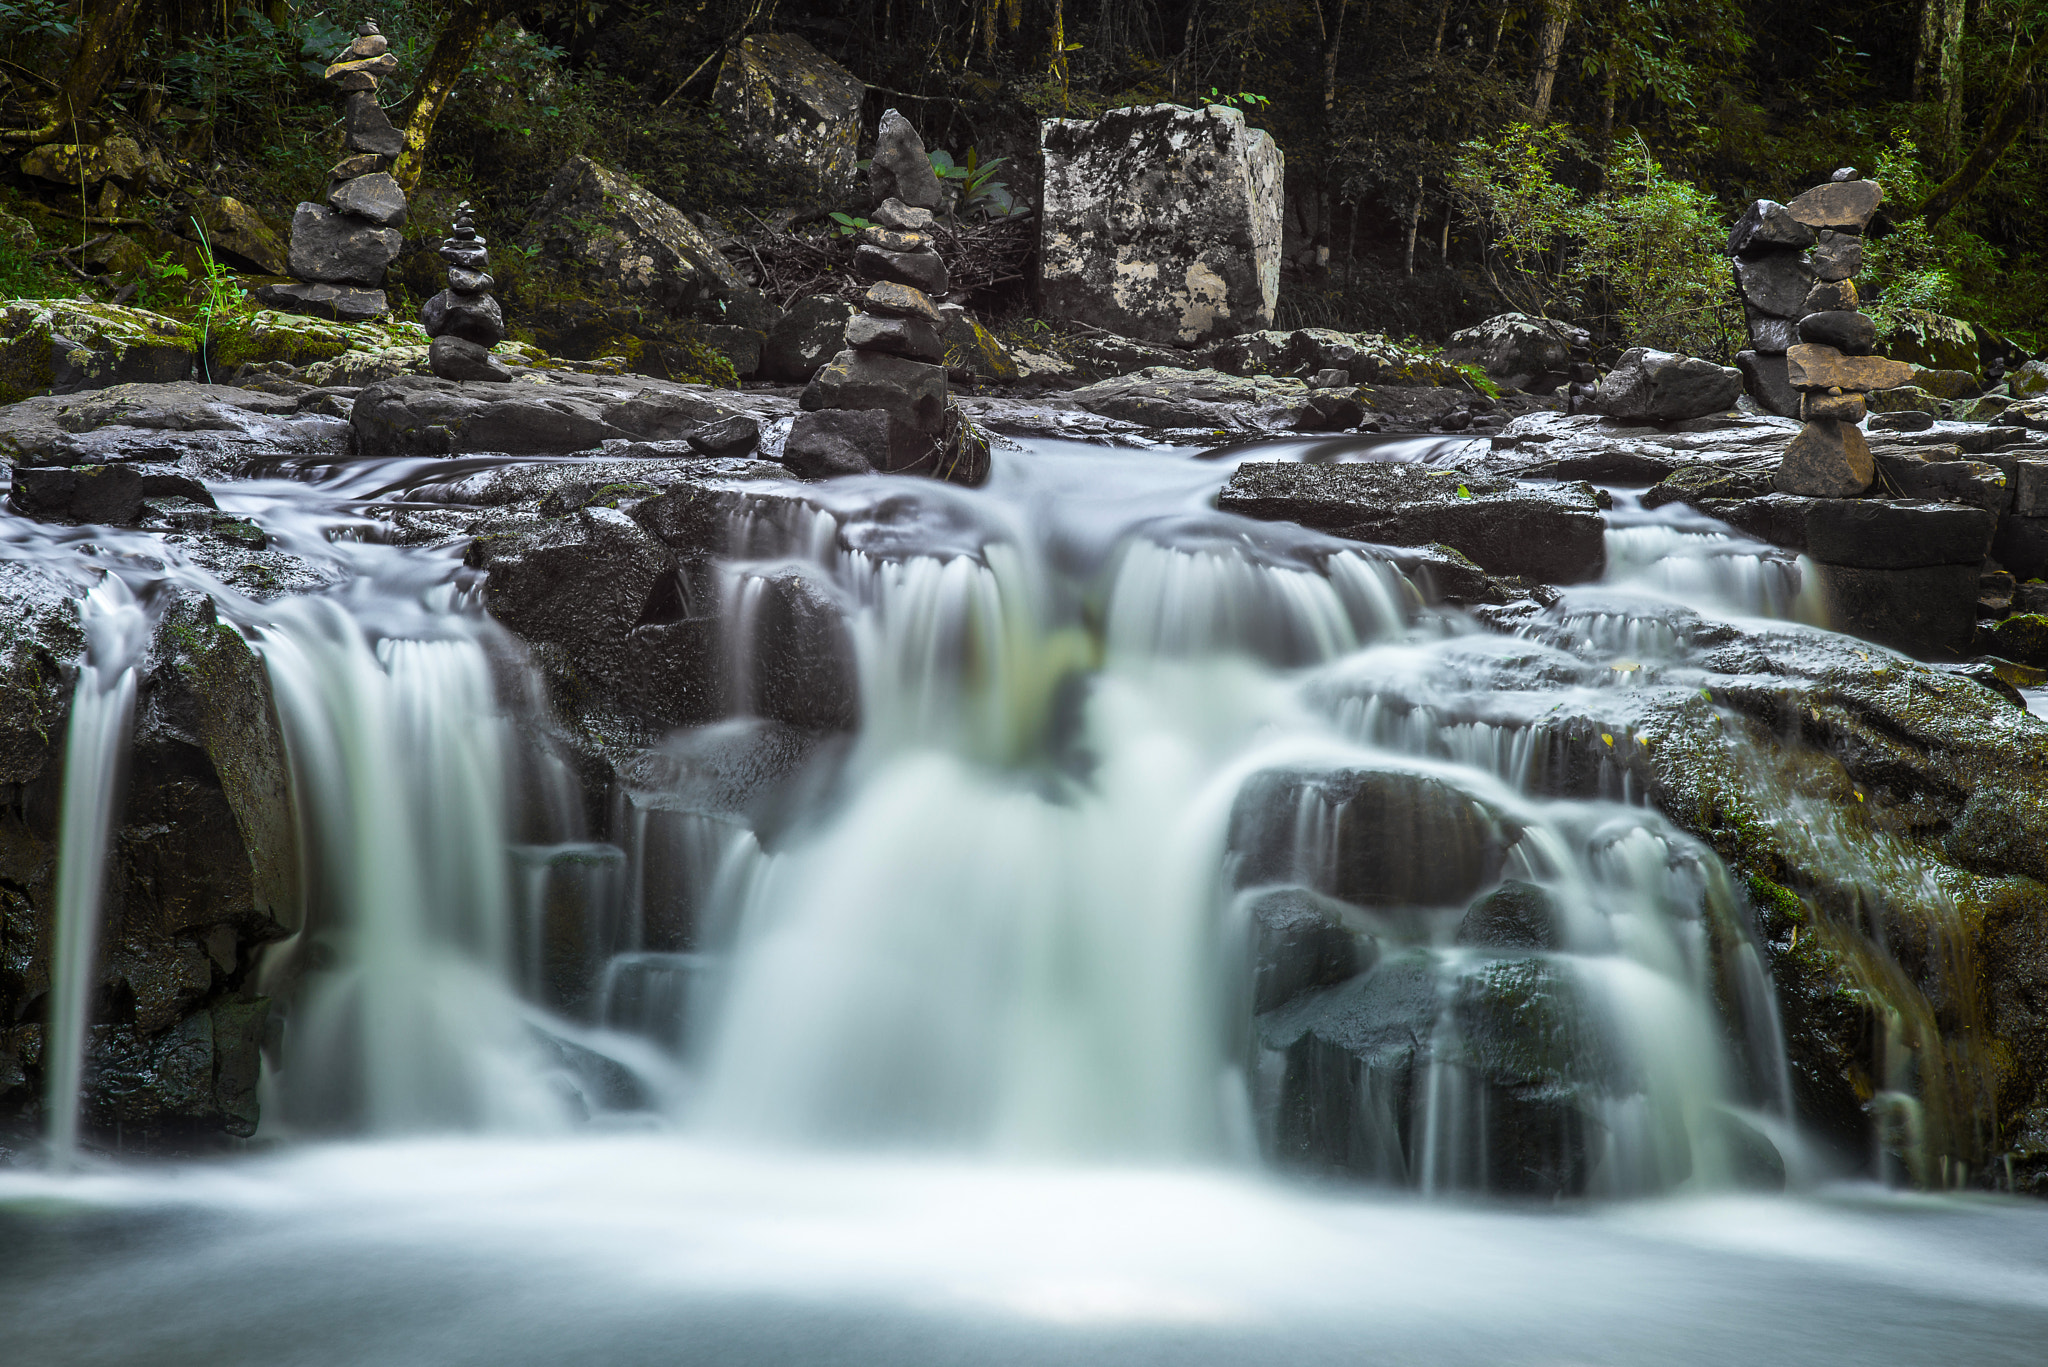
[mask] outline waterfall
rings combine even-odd
[[[80,1094],[89,1040],[105,879],[112,835],[121,800],[121,773],[130,738],[136,692],[136,667],[148,643],[149,615],[121,578],[108,572],[81,602],[81,618],[87,642],[73,694],[66,743],[58,858],[56,932],[52,959],[48,1065],[46,1075],[47,1142],[52,1165],[61,1168],[76,1162],[80,1121]]]

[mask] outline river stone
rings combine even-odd
[[[445,333],[434,338],[429,351],[429,368],[436,377],[453,381],[507,382],[512,379],[512,372],[492,356],[488,348],[457,334]]]
[[[395,229],[372,226],[326,207],[302,202],[298,206],[293,219],[290,254],[291,274],[301,280],[375,287],[382,283],[386,268],[402,247],[402,235]]]
[[[845,328],[858,309],[833,295],[810,295],[795,300],[767,336],[762,353],[759,372],[762,378],[784,382],[807,383],[820,367],[845,347]]]
[[[933,252],[897,252],[864,243],[855,248],[853,263],[854,273],[863,280],[896,282],[918,289],[929,296],[943,295],[948,290],[950,283],[948,271],[942,258]]]
[[[884,317],[920,319],[937,328],[944,323],[939,309],[922,290],[893,281],[881,281],[869,286],[863,297],[863,305],[868,312]]]
[[[879,123],[875,147],[868,174],[871,192],[879,199],[894,198],[909,206],[931,210],[945,207],[945,192],[932,168],[925,146],[915,128],[898,110],[891,108],[885,111]]]
[[[1916,366],[1912,368],[1910,384],[1940,399],[1953,401],[1973,397],[1981,387],[1976,374],[1970,370],[1947,369],[1933,369]]]
[[[1931,419],[1939,416],[1942,408],[1941,400],[1919,387],[1907,383],[1888,388],[1866,391],[1865,397],[1868,410],[1874,414],[1913,412],[1925,414]]]
[[[1358,427],[1367,414],[1364,406],[1356,397],[1347,393],[1320,392],[1309,395],[1294,425],[1295,430],[1315,432],[1349,430]],[[1343,371],[1326,372],[1337,378],[1329,388],[1350,383]]]
[[[2007,376],[2005,383],[2007,392],[2013,400],[2022,401],[2048,396],[2048,364],[2037,360],[2030,360]]]
[[[1095,121],[1056,119],[1042,123],[1044,171],[1040,237],[1042,311],[1044,315],[1156,344],[1195,346],[1211,338],[1270,328],[1279,289],[1284,158],[1271,136],[1247,126],[1241,112],[1213,104],[1194,109],[1162,104],[1110,111]]]
[[[1808,294],[1803,306],[1802,315],[1815,313],[1835,311],[1853,311],[1858,309],[1860,301],[1856,285],[1853,280],[1819,281]]]
[[[1863,394],[1852,392],[1838,394],[1803,391],[1800,395],[1800,416],[1807,421],[1826,419],[1853,424],[1861,423],[1866,418],[1867,408]]]
[[[477,294],[486,293],[493,289],[496,283],[494,277],[486,272],[459,266],[451,266],[447,271],[448,289],[456,294]]]
[[[844,350],[816,373],[799,400],[805,411],[825,409],[886,410],[908,425],[931,434],[942,433],[949,389],[945,367],[878,353]]]
[[[340,213],[354,215],[381,227],[398,228],[404,225],[407,213],[407,200],[396,179],[386,172],[379,171],[354,177],[334,186],[327,195],[328,204]]]
[[[1788,446],[1774,477],[1774,487],[1782,493],[1825,498],[1849,498],[1862,494],[1876,479],[1873,457],[1859,427],[1830,419],[1809,420]]]
[[[798,413],[784,445],[780,461],[793,473],[806,478],[823,479],[874,472],[911,470],[930,463],[939,445],[932,433],[904,421],[885,409],[826,409]]]
[[[1734,258],[1733,268],[1738,289],[1745,301],[1759,312],[1775,317],[1796,318],[1804,311],[1804,304],[1817,279],[1812,267],[1798,256],[1774,255],[1751,260]]]
[[[1862,268],[1863,244],[1861,237],[1831,231],[1822,231],[1818,244],[1809,255],[1809,260],[1820,282],[1844,281],[1853,278]]]
[[[1250,461],[1240,464],[1216,500],[1219,510],[1264,520],[1285,521],[1359,541],[1400,546],[1447,544],[1493,574],[1519,575],[1551,584],[1596,580],[1605,568],[1605,527],[1596,497],[1587,485],[1518,486],[1514,481],[1407,463],[1366,462],[1325,464]]]
[[[959,381],[969,378],[1007,384],[1020,378],[1021,371],[1016,357],[1008,346],[962,306],[948,305],[940,310],[941,318],[940,336],[944,347],[944,361],[952,378]]]
[[[730,418],[732,411],[708,398],[700,388],[639,376],[593,376],[548,372],[530,373],[512,386],[466,386],[438,378],[408,375],[367,385],[357,396],[349,414],[357,453],[365,456],[462,454],[466,453],[563,454],[590,451],[611,438],[632,438],[644,441],[683,441],[703,424]]]
[[[354,92],[347,96],[344,113],[345,144],[352,153],[366,153],[395,158],[404,152],[404,135],[392,126],[372,92]]]
[[[1775,252],[1802,251],[1814,245],[1817,236],[1812,228],[1797,220],[1785,206],[1769,199],[1760,199],[1753,202],[1735,224],[1728,237],[1727,252],[1730,256],[1753,257]]]
[[[872,226],[862,230],[859,242],[891,252],[902,253],[928,252],[935,250],[932,238],[925,233],[896,231]]]
[[[1304,887],[1284,887],[1252,895],[1247,911],[1251,929],[1252,1009],[1254,1015],[1278,1008],[1309,989],[1337,984],[1370,967],[1375,956],[1373,940],[1355,935],[1344,925],[1344,905]]]
[[[1737,364],[1749,396],[1768,412],[1787,417],[1798,417],[1800,410],[1800,392],[1789,383],[1787,357],[1746,350],[1737,354]]]
[[[285,238],[273,223],[248,205],[231,196],[200,193],[192,196],[195,215],[205,227],[207,239],[216,255],[266,274],[286,274],[289,268],[289,250]]]
[[[1833,629],[1924,658],[1953,659],[1973,652],[1980,564],[1948,564],[1900,569],[1875,569],[1817,563],[1817,582],[1827,619]]]
[[[70,300],[0,301],[0,409],[40,393],[62,394],[129,383],[158,383],[184,380],[193,374],[199,359],[198,339],[175,319],[138,308]],[[0,457],[12,455],[0,444]]]
[[[817,178],[821,189],[842,199],[852,195],[856,181],[861,106],[867,89],[859,78],[795,33],[752,33],[726,52],[719,69],[712,99],[740,144],[766,163]]]
[[[501,307],[493,296],[458,294],[450,290],[443,290],[426,301],[420,308],[420,322],[430,338],[438,338],[445,335],[459,336],[486,349],[504,339],[505,329]]]
[[[1860,569],[1899,570],[1956,564],[1979,565],[1989,551],[1999,518],[1985,508],[1913,499],[1853,498],[1777,494],[1725,505],[1715,511],[1729,524],[1753,537],[1831,564]]]
[[[209,508],[217,505],[201,483],[165,465],[110,464],[70,467],[15,466],[9,506],[22,515],[45,521],[64,521],[106,526],[136,526],[142,521],[146,499],[184,498]]]
[[[389,51],[389,39],[379,33],[359,34],[344,52],[349,60],[360,60],[378,57]]]
[[[944,361],[944,345],[937,330],[922,319],[878,317],[864,312],[855,315],[848,323],[845,332],[845,345],[858,351],[879,352],[935,363]]]
[[[1867,314],[1849,311],[1830,311],[1806,315],[1798,323],[1799,341],[1829,346],[1851,355],[1869,354],[1875,347],[1875,325]]]
[[[1840,389],[1862,391],[1884,390],[1908,384],[1912,376],[1911,366],[1879,356],[1846,356],[1831,346],[1803,343],[1791,347],[1787,352],[1788,380],[1795,388],[1810,390]]]
[[[1595,410],[1613,418],[1651,422],[1677,422],[1729,410],[1744,390],[1739,371],[1697,358],[1639,347],[1625,351],[1611,372],[1601,380],[1593,400]]]
[[[935,226],[935,217],[930,209],[913,207],[892,196],[884,200],[871,214],[871,222],[883,228],[908,232],[927,233]]]
[[[1856,180],[1818,185],[1795,198],[1786,207],[1793,219],[1811,229],[1860,234],[1869,223],[1883,199],[1883,188],[1877,181]]]

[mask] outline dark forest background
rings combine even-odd
[[[1541,307],[1699,341],[1718,302],[1683,301],[1706,280],[1699,240],[1757,196],[1786,199],[1845,164],[1882,176],[1890,192],[1868,277],[1877,306],[1936,308],[2041,345],[2048,66],[2048,4],[2037,0],[1535,0],[704,0],[666,4],[634,0],[366,0],[239,7],[216,0],[0,0],[0,121],[14,152],[63,125],[136,126],[175,149],[188,172],[279,217],[318,192],[332,153],[337,104],[317,73],[363,16],[378,18],[402,65],[384,95],[399,117],[423,103],[437,110],[418,181],[515,226],[565,158],[580,151],[630,173],[661,198],[734,224],[802,222],[831,210],[799,168],[766,165],[738,149],[711,101],[720,57],[749,32],[799,33],[868,83],[866,127],[893,104],[954,159],[1008,157],[1000,172],[1029,209],[1039,120],[1157,101],[1232,103],[1274,134],[1287,155],[1287,272],[1281,321],[1435,336],[1506,306]],[[1615,282],[1661,274],[1674,283],[1647,303]],[[1028,311],[1021,294],[990,305]]]

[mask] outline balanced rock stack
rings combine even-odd
[[[345,157],[331,169],[325,204],[299,203],[293,221],[288,264],[294,282],[260,287],[254,293],[264,305],[356,321],[379,317],[389,310],[382,285],[386,268],[399,252],[408,205],[400,184],[389,172],[404,147],[403,135],[390,124],[377,100],[378,79],[394,72],[398,64],[374,21],[364,21],[351,45],[326,69],[325,76],[345,97]]]
[[[941,331],[943,319],[933,297],[948,289],[948,269],[931,244],[932,213],[890,197],[878,208],[855,253],[855,271],[871,283],[844,332],[847,347],[816,373],[805,390],[785,448],[784,462],[800,474],[823,477],[872,471],[922,474],[974,484],[986,476],[987,448],[951,404]]]
[[[1766,199],[1754,202],[1731,231],[1728,246],[1747,318],[1751,348],[1737,357],[1752,396],[1771,412],[1803,419],[1804,425],[1787,449],[1773,481],[1778,491],[1815,497],[1853,497],[1867,490],[1875,478],[1875,464],[1860,427],[1866,412],[1865,392],[1908,383],[1910,366],[1874,355],[1875,331],[1871,319],[1860,311],[1854,278],[1862,264],[1863,234],[1883,198],[1882,186],[1847,168],[1784,205]]]
[[[486,240],[477,234],[467,200],[461,203],[449,237],[444,238],[437,252],[447,264],[447,288],[427,300],[421,307],[421,324],[432,340],[428,365],[435,376],[454,381],[507,381],[512,373],[491,355],[491,349],[506,335],[502,309],[490,292],[495,282],[488,272],[489,263]]]

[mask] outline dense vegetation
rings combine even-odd
[[[1008,172],[1027,201],[1038,119],[1161,100],[1234,103],[1273,132],[1287,153],[1288,273],[1281,320],[1434,335],[1508,305],[1574,314],[1603,331],[1723,354],[1739,327],[1710,236],[1753,196],[1787,197],[1845,163],[1883,177],[1891,194],[1868,275],[1878,310],[1934,306],[2042,345],[2040,212],[2048,183],[2041,90],[2048,7],[2042,0],[1920,0],[1870,5],[1828,0],[1098,0],[544,0],[347,0],[322,8],[271,0],[261,10],[179,0],[0,0],[0,123],[14,148],[88,124],[141,126],[182,153],[190,174],[278,216],[320,191],[336,110],[317,73],[358,19],[374,13],[402,63],[385,93],[400,120],[445,96],[419,171],[421,186],[476,199],[514,225],[565,157],[580,150],[626,171],[680,207],[738,221],[793,204],[809,215],[853,206],[813,203],[800,176],[761,166],[735,149],[710,99],[720,56],[749,31],[798,32],[870,83],[869,118],[891,103],[914,118],[931,147],[1012,158]],[[0,233],[0,290],[77,284]]]

